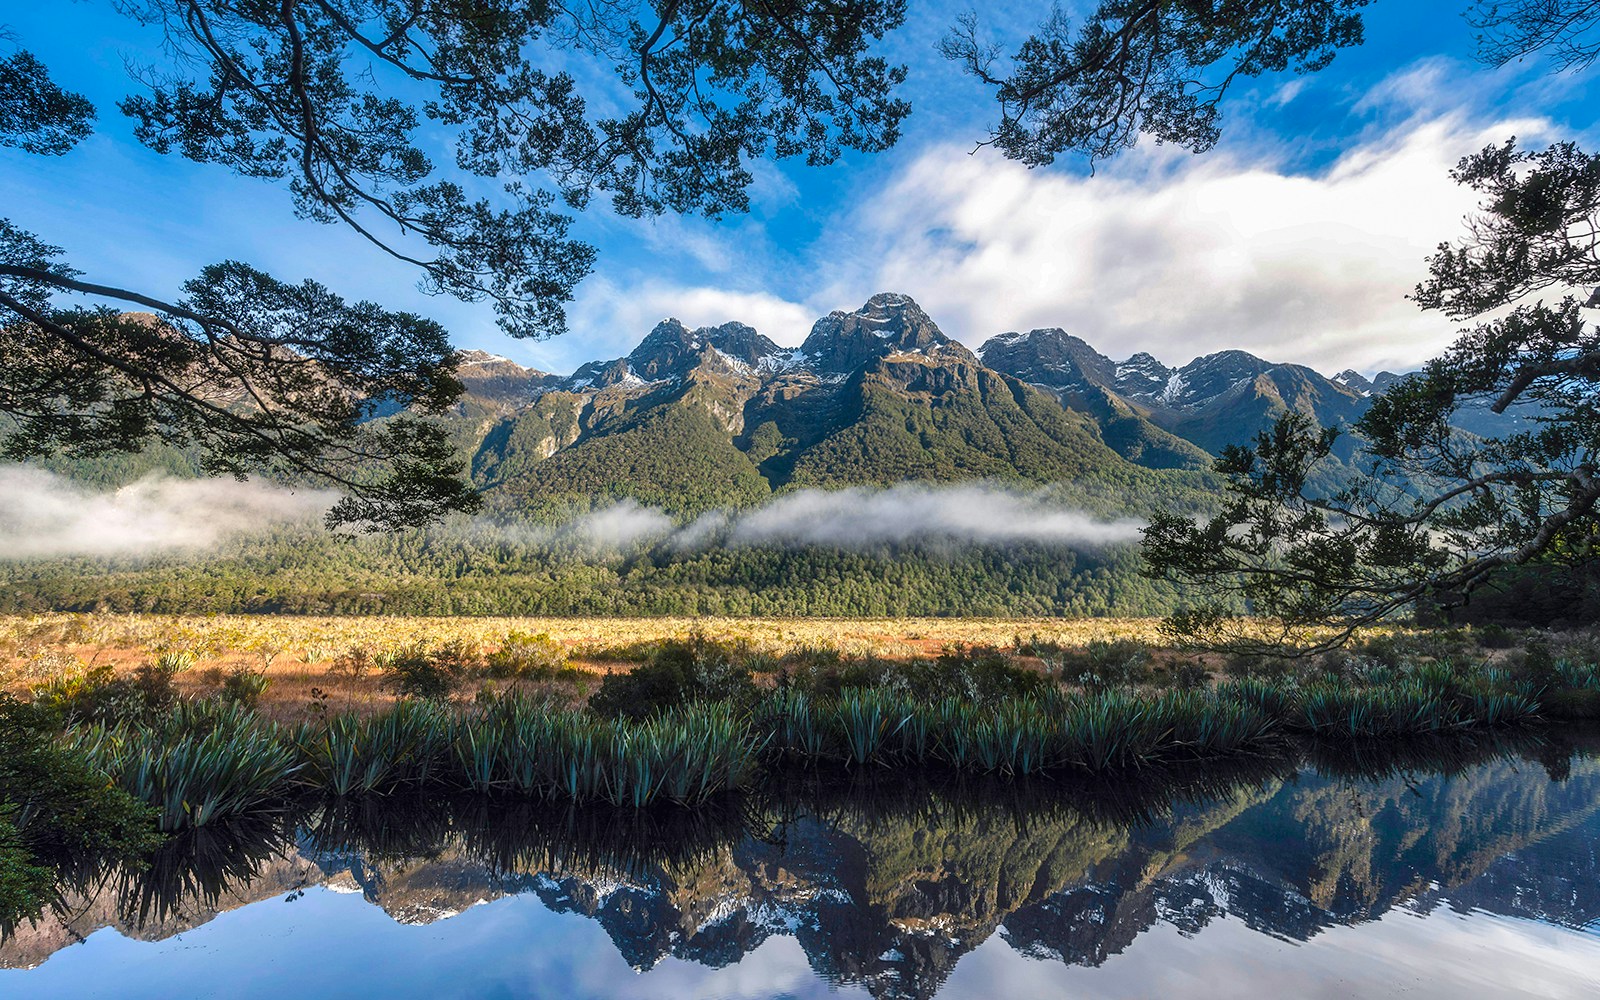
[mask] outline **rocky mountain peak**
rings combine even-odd
[[[1030,383],[1065,389],[1074,389],[1086,384],[1110,385],[1116,376],[1116,364],[1086,342],[1058,328],[1049,328],[1000,335],[986,342],[978,352],[984,364]]]
[[[800,349],[817,370],[827,372],[849,372],[877,358],[896,353],[947,354],[965,360],[976,360],[971,352],[945,335],[915,301],[903,294],[886,292],[874,295],[859,309],[853,312],[835,311],[817,321]]]
[[[1175,371],[1147,352],[1137,352],[1115,368],[1115,390],[1124,396],[1147,397],[1160,394],[1168,385]]]
[[[1217,397],[1238,385],[1252,380],[1277,366],[1242,350],[1228,350],[1197,358],[1170,375],[1167,384],[1157,395],[1161,402],[1171,406],[1192,406]]]
[[[524,367],[504,357],[480,350],[459,351],[460,360],[456,374],[468,393],[482,400],[505,406],[514,406],[530,401],[541,387],[552,381],[556,377],[534,369]]]
[[[481,350],[471,349],[458,352],[461,366],[493,364],[515,365],[510,359]]]
[[[1352,369],[1346,369],[1333,376],[1331,380],[1335,383],[1343,386],[1363,396],[1370,396],[1374,389],[1373,383],[1358,372]]]
[[[723,362],[735,366],[741,365],[756,366],[762,359],[779,351],[778,346],[748,325],[732,321],[716,327],[703,327],[691,331],[676,319],[667,319],[658,324],[626,359],[629,372],[647,382],[680,375],[701,362],[709,352],[715,352]]]

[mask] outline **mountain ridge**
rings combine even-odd
[[[1149,491],[1162,476],[1205,471],[1224,446],[1246,442],[1290,408],[1325,424],[1347,424],[1357,419],[1392,373],[1369,380],[1349,370],[1332,379],[1304,366],[1270,362],[1240,350],[1215,352],[1174,368],[1141,351],[1120,362],[1059,327],[999,334],[974,351],[947,335],[909,295],[881,291],[855,310],[835,310],[817,320],[800,346],[787,349],[741,321],[691,329],[675,318],[661,320],[626,356],[588,361],[567,377],[523,368],[520,399],[512,363],[481,352],[463,356],[468,401],[461,410],[490,416],[480,435],[463,434],[475,480],[497,507],[567,512],[626,497],[689,515],[723,504],[747,504],[784,489],[983,479],[1044,484],[1064,480],[1101,483],[1114,490]]]

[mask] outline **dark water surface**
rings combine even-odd
[[[612,814],[474,802],[310,804],[294,814],[173,844],[144,874],[116,873],[69,890],[61,910],[0,942],[0,998],[475,998],[1070,997],[1590,997],[1600,992],[1600,740],[1562,731],[1513,743],[1438,744],[1356,753],[1320,750],[1232,767],[1095,786],[995,781],[911,787],[876,775],[798,779],[712,814]]]

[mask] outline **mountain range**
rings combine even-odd
[[[468,390],[454,418],[476,482],[497,508],[565,512],[626,496],[680,513],[753,502],[782,489],[985,479],[1039,484],[1068,481],[1142,497],[1192,486],[1224,446],[1247,441],[1292,408],[1325,425],[1349,424],[1399,375],[1385,372],[1370,380],[1351,370],[1328,377],[1304,366],[1269,362],[1237,349],[1210,354],[1173,369],[1145,352],[1118,362],[1060,328],[1002,333],[973,351],[951,338],[908,296],[882,292],[852,312],[835,311],[818,320],[799,348],[783,347],[738,321],[691,330],[673,318],[661,322],[625,357],[587,362],[569,377],[540,372],[482,352],[465,352],[459,374]]]

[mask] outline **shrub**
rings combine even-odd
[[[0,805],[0,930],[8,931],[25,919],[34,919],[39,915],[54,890],[55,872],[39,864],[23,842],[13,820],[16,807],[9,802]]]
[[[1418,651],[1416,640],[1396,634],[1369,637],[1351,646],[1351,652],[1358,656],[1366,658],[1391,667],[1399,667],[1415,656]]]
[[[241,668],[236,668],[225,675],[222,682],[222,696],[224,700],[248,708],[255,708],[270,684],[270,678],[264,673]]]
[[[991,647],[947,646],[936,659],[917,659],[905,663],[871,658],[847,659],[835,651],[812,651],[797,663],[787,657],[779,662],[783,670],[781,684],[820,698],[837,698],[850,691],[876,689],[926,700],[954,697],[985,702],[1042,691],[1051,686],[1051,680],[1041,672],[1015,664],[1008,655]]]
[[[558,710],[517,696],[507,696],[478,717],[463,719],[455,732],[455,779],[477,792],[559,796],[577,801],[600,800],[623,806],[642,807],[663,799],[691,805],[721,792],[745,786],[755,772],[761,747],[745,715],[727,704],[691,705],[668,709],[646,721],[598,719],[585,713]]]
[[[159,844],[152,811],[109,782],[85,754],[55,741],[54,715],[38,707],[26,705],[9,696],[0,696],[0,927],[36,914],[46,901],[57,873],[103,861],[133,861]]]
[[[777,668],[790,671],[807,671],[836,669],[845,662],[845,656],[837,647],[824,644],[805,644],[788,649],[777,661]]]
[[[173,831],[204,826],[254,810],[287,794],[289,780],[298,767],[293,750],[277,726],[261,720],[240,706],[190,701],[156,725],[124,724],[112,727],[95,726],[72,734],[74,746],[136,799],[155,807],[160,830]]]
[[[1222,669],[1229,677],[1237,679],[1254,678],[1285,678],[1294,671],[1294,661],[1286,657],[1261,655],[1248,653],[1230,653],[1224,659]]]
[[[1600,689],[1585,688],[1557,691],[1547,691],[1539,697],[1541,714],[1553,719],[1576,720],[1600,720]]]
[[[633,642],[604,644],[587,643],[578,645],[572,653],[573,657],[592,662],[613,662],[644,663],[649,661],[663,645],[662,640],[638,640]]]
[[[347,678],[353,681],[363,679],[375,666],[374,659],[370,651],[365,646],[354,646],[336,658],[330,668],[330,673]]]
[[[55,717],[62,724],[85,722],[112,724],[123,722],[154,719],[171,708],[177,697],[173,681],[175,672],[153,664],[144,664],[137,668],[132,677],[118,677],[109,665],[102,665],[35,685],[32,692],[34,703]]]
[[[564,647],[545,633],[534,635],[521,632],[510,632],[500,647],[487,656],[487,669],[492,676],[499,678],[547,678],[555,676],[567,667],[567,654]]]
[[[455,723],[444,707],[433,704],[404,702],[383,713],[365,719],[351,714],[337,714],[321,722],[305,724],[294,732],[293,743],[311,781],[318,787],[340,796],[385,792],[403,785],[420,784],[436,777],[447,759]]]
[[[1172,684],[1181,690],[1193,690],[1205,687],[1211,678],[1211,674],[1207,671],[1203,663],[1198,660],[1186,660],[1177,664],[1172,668],[1170,673]]]
[[[1080,652],[1064,653],[1058,665],[1062,678],[1092,691],[1131,687],[1149,681],[1151,652],[1147,644],[1131,639],[1093,640]]]
[[[466,673],[466,666],[462,660],[447,649],[434,653],[419,643],[396,651],[388,667],[385,683],[402,696],[427,700],[445,700],[451,695]]]
[[[192,668],[199,658],[194,652],[186,650],[168,650],[157,655],[152,666],[173,676]]]
[[[845,690],[883,686],[894,686],[905,665],[872,657],[848,658],[841,656],[818,655],[802,658],[796,663],[786,665],[780,660],[780,684],[819,697],[835,697]]]
[[[1516,637],[1512,631],[1504,626],[1496,623],[1491,623],[1475,631],[1476,638],[1479,646],[1484,649],[1497,650],[1510,649],[1515,645]]]
[[[589,702],[590,711],[603,718],[645,719],[671,708],[696,702],[748,700],[756,692],[747,658],[752,651],[748,645],[711,640],[695,634],[687,640],[670,640],[661,644],[649,662],[628,672],[608,674]]]
[[[1019,655],[1051,660],[1060,660],[1069,650],[1059,642],[1041,637],[1038,633],[1033,633],[1026,639],[1018,633],[1013,640],[1013,649]]]
[[[904,665],[893,665],[889,672],[895,681],[885,685],[928,700],[954,697],[984,703],[1037,693],[1051,686],[1049,678],[1037,671],[1017,665],[1007,656],[994,648],[957,645],[945,648],[934,661],[917,660]]]

